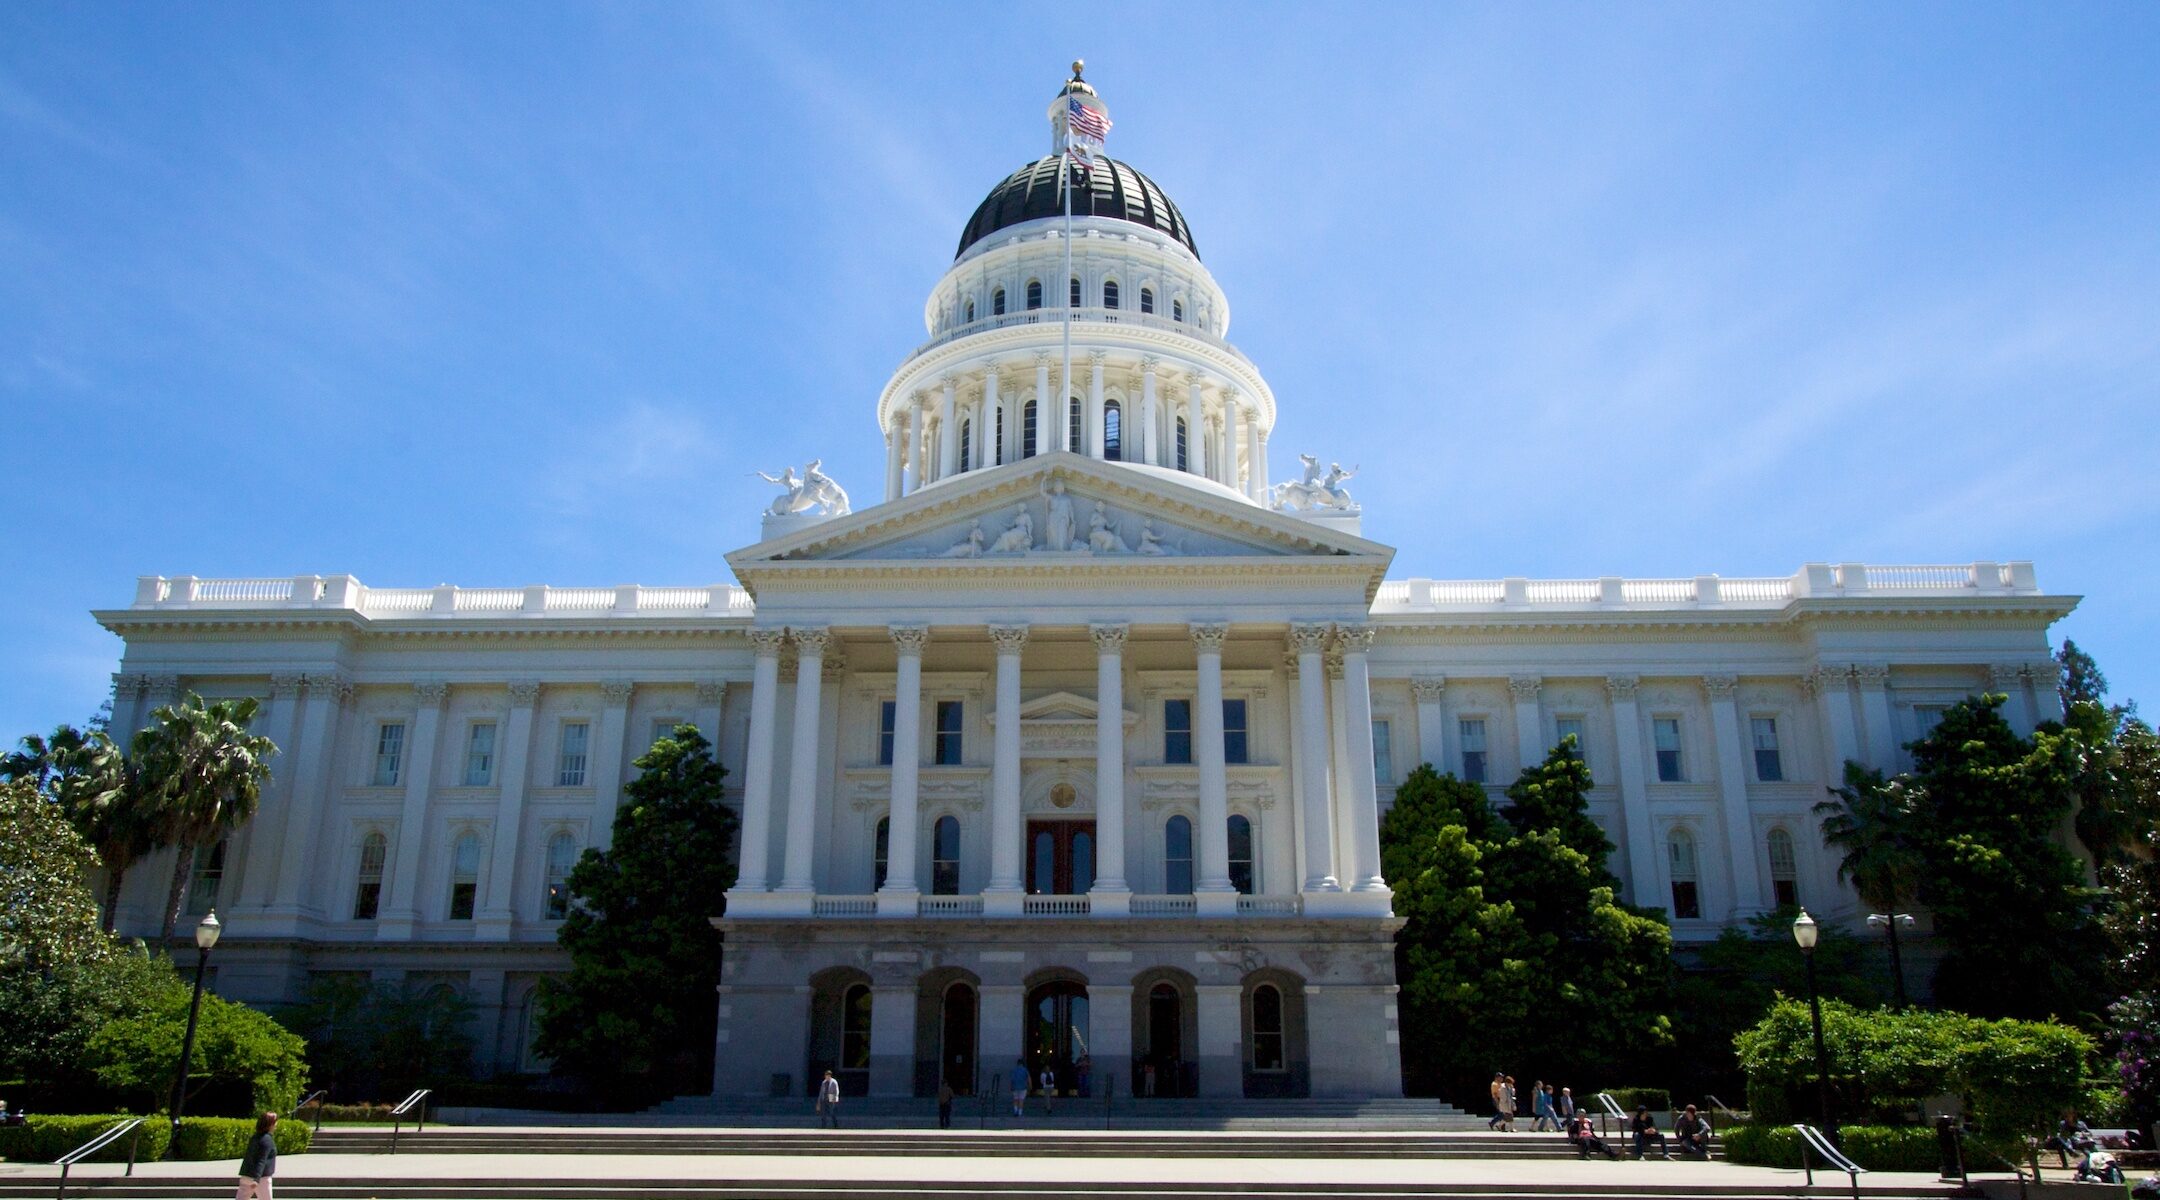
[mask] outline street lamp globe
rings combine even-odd
[[[194,932],[194,939],[200,950],[207,952],[215,946],[221,933],[221,926],[213,909],[198,925]]]
[[[1792,930],[1795,941],[1803,952],[1812,953],[1817,944],[1819,936],[1819,926],[1813,917],[1803,908],[1793,923]]]

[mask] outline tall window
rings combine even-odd
[[[1781,827],[1771,829],[1766,836],[1766,849],[1769,862],[1774,904],[1780,908],[1798,907],[1797,866],[1794,841],[1788,831]]]
[[[973,452],[972,419],[963,419],[960,424],[960,442],[959,451],[960,469],[964,471],[974,467]]]
[[[1280,990],[1273,985],[1263,983],[1254,988],[1251,999],[1252,1011],[1252,1066],[1255,1071],[1285,1071],[1283,1002]]]
[[[881,817],[875,826],[874,841],[873,890],[882,889],[887,878],[890,834],[890,817]]]
[[[975,322],[976,317],[976,304],[974,298],[970,298],[966,301],[964,322],[969,323]]]
[[[1246,816],[1239,814],[1228,817],[1228,868],[1231,881],[1236,891],[1242,894],[1255,893],[1255,866],[1252,824]]]
[[[1030,280],[1026,286],[1025,292],[1026,308],[1031,310],[1041,309],[1043,299],[1043,289],[1040,280]]]
[[[481,844],[478,834],[470,829],[459,833],[453,844],[448,916],[453,920],[471,920],[474,916],[480,860]]]
[[[1188,433],[1186,421],[1182,417],[1175,420],[1175,461],[1176,469],[1183,471],[1189,470]]]
[[[1487,776],[1487,751],[1485,721],[1481,718],[1460,720],[1458,729],[1462,760],[1462,777],[1466,782],[1485,783]]]
[[[932,895],[957,895],[959,889],[960,827],[956,817],[947,815],[939,818],[933,826],[932,849]]]
[[[1247,703],[1244,699],[1226,699],[1222,702],[1224,735],[1224,758],[1226,763],[1239,764],[1250,762]]]
[[[1173,321],[1182,322],[1185,318],[1184,306],[1181,299],[1174,299],[1172,306]]]
[[[999,316],[1005,315],[1007,307],[1005,288],[999,287],[992,292],[992,316]],[[1032,304],[1028,307],[1037,307]]]
[[[1571,737],[1575,739],[1574,750],[1575,755],[1587,762],[1587,741],[1584,717],[1576,716],[1562,716],[1555,719],[1556,745]]]
[[[993,456],[997,465],[1002,465],[1006,460],[1005,433],[1005,416],[1004,407],[1000,403],[994,416],[993,427],[994,432],[993,445]]]
[[[878,731],[877,758],[877,765],[890,766],[894,761],[894,745],[896,714],[896,701],[881,701]]]
[[[1381,719],[1372,721],[1373,760],[1376,780],[1383,783],[1393,782],[1394,778],[1392,759],[1392,733],[1390,721]]]
[[[1782,765],[1775,717],[1752,717],[1751,722],[1751,731],[1757,779],[1762,782],[1781,782],[1783,778]]]
[[[1037,403],[1031,400],[1024,404],[1022,422],[1022,443],[1020,453],[1022,459],[1032,457],[1036,454]]]
[[[570,897],[568,879],[577,857],[577,847],[575,837],[565,830],[552,836],[547,845],[545,865],[545,917],[550,920],[562,920],[568,916]]]
[[[1660,782],[1678,782],[1684,779],[1680,731],[1678,718],[1653,718],[1653,729],[1657,774]]]
[[[465,786],[487,786],[492,783],[495,757],[496,725],[492,723],[474,723],[469,730],[464,775]]]
[[[225,867],[226,841],[221,838],[213,843],[205,845],[198,844],[194,849],[185,909],[187,916],[203,916],[212,911],[216,905]]]
[[[1122,459],[1122,416],[1120,404],[1116,400],[1105,401],[1104,416],[1104,457],[1108,460],[1117,461]]]
[[[867,985],[853,984],[844,991],[842,1002],[842,1029],[840,1070],[866,1070],[870,1064],[870,1044],[872,1007],[871,990]]]
[[[1916,739],[1926,738],[1940,724],[1946,712],[1946,707],[1942,705],[1915,705],[1913,711]]]
[[[962,764],[964,710],[962,701],[938,701],[935,708],[934,763],[943,766],[957,766]]]
[[[385,836],[380,831],[370,831],[361,842],[352,916],[356,920],[372,920],[377,917],[386,858],[387,844]]]
[[[662,717],[654,719],[650,726],[650,735],[646,744],[648,749],[660,741],[674,739],[676,727],[683,722],[675,718]]]
[[[587,780],[587,757],[590,729],[589,722],[570,722],[562,725],[558,770],[558,786],[569,787],[584,786]]]
[[[1069,307],[1076,308],[1080,307],[1082,303],[1081,282],[1078,277],[1074,277],[1070,280],[1069,295]]]
[[[1175,814],[1166,821],[1164,832],[1165,894],[1186,895],[1193,892],[1192,825],[1188,817]]]
[[[373,785],[380,787],[396,786],[400,780],[405,730],[403,723],[385,723],[379,727],[373,775]]]
[[[1075,452],[1080,452],[1084,444],[1083,423],[1083,404],[1081,399],[1076,396],[1069,398],[1067,411],[1069,447]]]
[[[1675,919],[1697,919],[1701,916],[1696,848],[1692,835],[1684,829],[1675,829],[1668,835],[1668,846],[1673,915]]]
[[[1120,307],[1120,287],[1116,280],[1109,280],[1104,283],[1103,290],[1103,306],[1107,309],[1116,309]]]
[[[1189,764],[1193,762],[1191,701],[1186,699],[1169,699],[1164,701],[1164,761],[1168,764]]]
[[[1142,287],[1139,294],[1140,300],[1140,311],[1144,314],[1153,314],[1155,310],[1154,294],[1151,288]]]

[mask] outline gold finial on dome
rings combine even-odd
[[[1076,59],[1072,63],[1073,79],[1077,81],[1082,79],[1084,67],[1084,60]]]

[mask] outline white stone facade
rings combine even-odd
[[[716,1089],[735,1095],[801,1089],[825,1065],[875,1094],[923,1094],[943,1074],[966,1086],[1048,1048],[1069,1078],[1082,1052],[1109,1087],[1229,1095],[1398,1093],[1390,908],[1376,833],[1396,782],[1421,761],[1501,787],[1566,733],[1578,733],[1597,783],[1592,812],[1619,848],[1612,865],[1634,902],[1671,908],[1684,941],[1794,896],[1830,919],[1858,919],[1808,811],[1848,758],[1892,769],[1938,708],[1981,690],[2007,691],[2020,729],[2055,715],[2047,628],[2076,602],[2040,591],[2029,563],[1894,568],[1816,564],[1770,579],[1385,581],[1394,551],[1363,536],[1357,510],[1276,511],[1266,463],[1276,397],[1226,337],[1228,305],[1187,244],[1146,225],[1100,217],[1022,221],[967,246],[927,306],[931,339],[898,369],[875,409],[889,452],[882,504],[775,505],[765,539],[728,557],[734,583],[674,588],[379,589],[344,576],[262,580],[143,579],[132,605],[96,615],[126,640],[113,723],[129,729],[181,689],[266,699],[261,728],[284,749],[260,815],[204,866],[198,898],[227,921],[217,986],[239,999],[291,999],[312,972],[353,971],[458,989],[478,1006],[483,1068],[530,1071],[530,988],[564,963],[554,944],[560,875],[573,851],[604,844],[631,762],[659,729],[690,721],[715,743],[743,818],[741,879],[728,904]],[[130,873],[123,930],[154,931],[170,858]],[[1063,392],[1079,419],[1037,422],[1027,443],[1025,407]],[[1069,245],[1084,303],[1062,305]],[[1047,281],[1044,308],[1025,308],[1028,281]]]

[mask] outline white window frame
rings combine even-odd
[[[1749,717],[1749,770],[1757,783],[1776,783],[1791,782],[1791,774],[1784,760],[1784,739],[1778,715],[1772,713],[1751,713]],[[1761,756],[1766,748],[1774,757],[1778,777],[1774,779],[1764,778],[1761,769]],[[1762,746],[1758,737],[1759,727],[1765,723],[1769,727],[1771,744],[1767,747]]]
[[[558,726],[556,787],[583,787],[591,785],[592,724],[588,719],[564,719]],[[572,729],[579,730],[580,745],[574,761],[570,750]]]
[[[469,787],[486,787],[494,785],[497,764],[500,727],[494,720],[476,720],[468,723],[464,769],[462,775],[463,785]],[[478,744],[483,729],[487,734],[487,747],[483,750]]]
[[[376,724],[376,736],[369,778],[373,787],[395,787],[401,784],[405,773],[406,737],[409,727],[405,720],[380,720]],[[386,767],[386,744],[391,738],[390,730],[396,730],[394,748],[387,749],[387,772]]]
[[[1457,717],[1458,768],[1462,779],[1482,785],[1490,781],[1492,764],[1490,745],[1489,716],[1482,714],[1464,714]],[[1474,779],[1469,768],[1472,754],[1478,755],[1479,769]],[[1472,726],[1475,726],[1475,746],[1472,745]]]
[[[1689,781],[1686,747],[1686,728],[1683,718],[1677,714],[1653,714],[1651,720],[1652,746],[1651,769],[1654,783],[1684,783]],[[1669,778],[1665,774],[1660,756],[1666,752],[1666,748],[1659,745],[1658,735],[1660,727],[1671,727],[1673,735],[1674,774]]]

